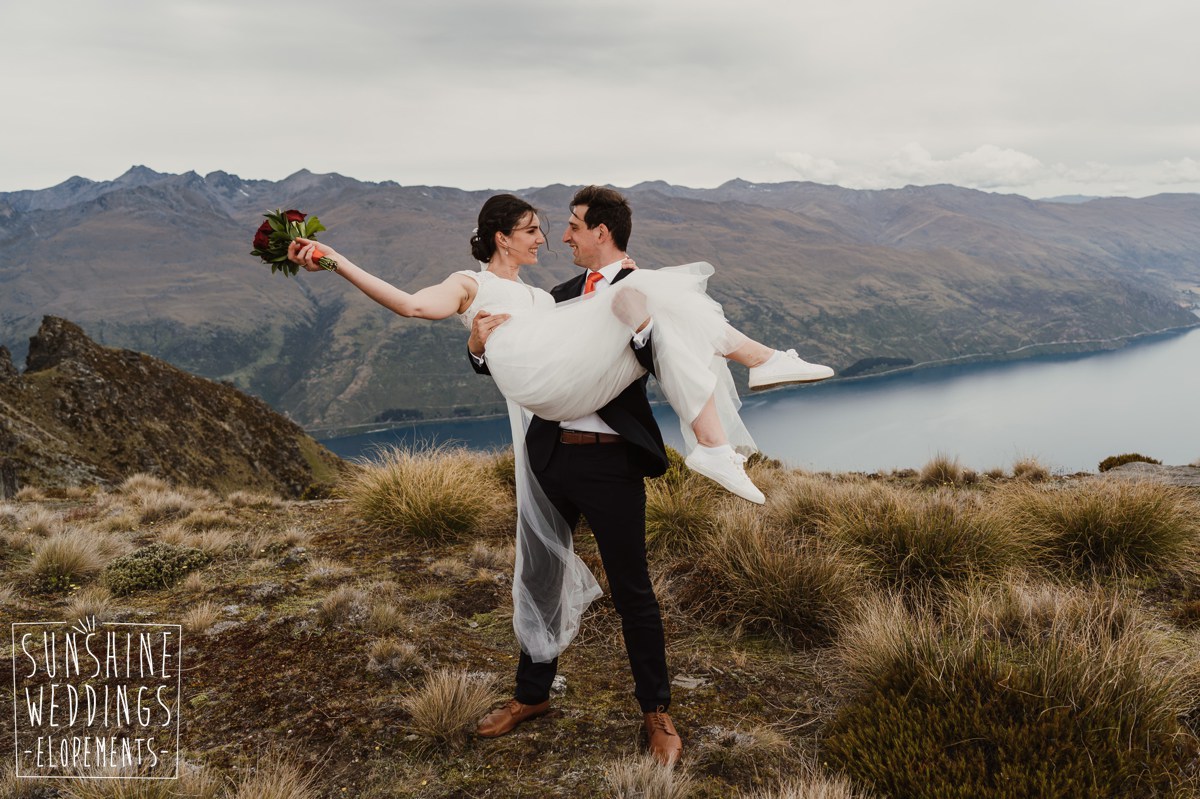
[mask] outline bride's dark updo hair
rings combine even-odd
[[[479,213],[477,230],[470,240],[472,256],[478,261],[488,263],[496,250],[495,233],[511,234],[524,217],[530,213],[537,214],[537,209],[529,203],[511,194],[500,194],[489,198],[482,207]]]

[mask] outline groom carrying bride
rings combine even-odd
[[[663,474],[667,467],[666,449],[646,396],[646,379],[644,375],[594,414],[561,423],[533,416],[525,438],[530,465],[545,495],[573,530],[582,516],[593,530],[616,610],[621,617],[622,631],[633,677],[635,697],[643,713],[650,752],[664,766],[676,762],[682,751],[681,741],[667,712],[671,701],[662,618],[648,570],[645,540],[645,478]],[[587,271],[550,290],[557,303],[586,293],[606,291],[634,271],[621,266],[632,227],[632,214],[626,199],[613,189],[591,186],[581,189],[571,202],[571,216],[562,239],[574,252],[574,263]],[[478,735],[494,738],[512,731],[518,724],[546,713],[558,660],[536,662],[522,650],[517,668],[515,696],[479,722]],[[480,311],[473,322],[468,346],[474,371],[487,375],[486,341],[509,316]],[[635,357],[649,371],[653,370],[651,324],[634,334]]]

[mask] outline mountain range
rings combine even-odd
[[[102,345],[140,350],[198,375],[227,381],[256,395],[308,428],[330,428],[388,419],[440,418],[495,413],[502,403],[490,380],[476,376],[465,362],[466,330],[454,319],[432,322],[402,319],[377,306],[335,275],[316,273],[286,278],[247,255],[263,211],[289,207],[316,214],[329,229],[320,238],[380,277],[408,290],[430,285],[456,270],[477,268],[467,246],[479,207],[494,192],[368,182],[302,170],[280,181],[246,180],[224,172],[163,174],[138,165],[115,180],[99,182],[77,177],[49,189],[0,193],[0,339],[21,360],[44,314],[71,319]],[[1200,194],[1039,201],[942,185],[866,192],[810,183],[754,184],[736,179],[711,190],[648,182],[624,189],[635,211],[630,251],[643,268],[705,260],[718,269],[708,286],[734,324],[756,338],[855,376],[890,368],[956,361],[1009,359],[1047,352],[1109,348],[1140,335],[1198,324],[1191,308],[1200,296]],[[574,186],[554,185],[517,191],[542,210],[552,250],[522,278],[545,289],[577,273],[568,248],[559,242]]]

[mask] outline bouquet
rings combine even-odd
[[[250,254],[261,258],[264,263],[270,264],[272,273],[280,270],[290,277],[295,275],[301,267],[287,258],[288,245],[297,237],[315,239],[315,234],[326,229],[316,216],[309,217],[305,214],[293,209],[285,211],[277,210],[265,213],[266,220],[256,231],[253,241],[253,249]],[[337,271],[337,261],[322,255],[319,250],[314,250],[314,257],[318,265],[330,271]]]

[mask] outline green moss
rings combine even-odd
[[[211,556],[198,549],[181,547],[163,543],[155,543],[137,550],[130,554],[115,560],[104,570],[103,580],[115,596],[122,596],[141,591],[170,587],[190,571],[205,565],[212,560]]]

